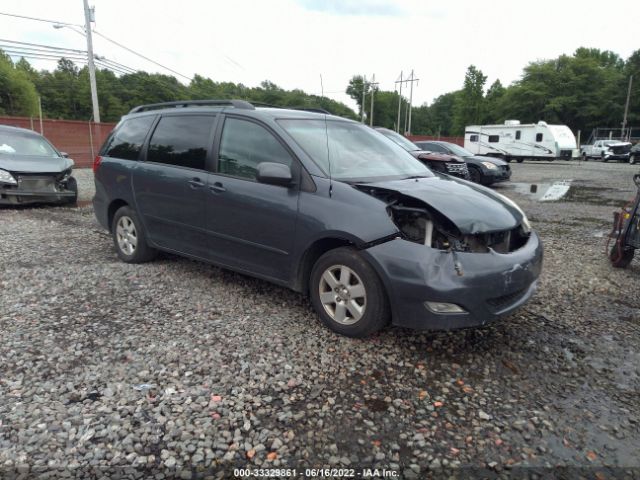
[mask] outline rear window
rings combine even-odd
[[[129,160],[137,160],[145,138],[155,118],[154,116],[144,116],[126,120],[120,125],[107,142],[103,155],[105,156]]]
[[[183,116],[168,116],[161,118],[150,140],[146,160],[152,162],[167,164],[179,167],[184,167],[204,170],[207,154],[212,145],[211,131],[215,120],[215,116],[195,115],[187,115]]]

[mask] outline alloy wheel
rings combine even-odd
[[[130,217],[123,215],[118,220],[116,227],[116,237],[118,246],[122,252],[129,256],[133,254],[137,246],[138,238],[134,222]]]
[[[319,287],[320,300],[325,310],[329,317],[338,323],[345,325],[352,325],[359,321],[364,314],[366,306],[366,289],[360,277],[351,269],[344,265],[335,265],[326,269],[320,278]]]

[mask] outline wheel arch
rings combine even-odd
[[[316,240],[308,246],[300,257],[292,288],[297,291],[304,293],[308,292],[310,276],[313,266],[320,257],[327,252],[336,248],[352,246],[358,248],[354,241],[343,236],[332,236],[322,238]]]
[[[114,199],[109,205],[107,213],[108,225],[109,232],[113,231],[112,230],[112,225],[115,214],[121,207],[130,205],[122,199]]]

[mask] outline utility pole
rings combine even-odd
[[[373,116],[374,108],[374,99],[376,88],[375,88],[378,84],[375,80],[375,74],[373,74],[372,80],[369,84],[371,88],[371,93],[370,114],[370,120],[369,124],[372,128],[373,124],[373,120],[374,114]]]
[[[625,131],[627,122],[627,118],[630,100],[631,91],[632,85],[633,75],[630,75],[629,79],[628,90],[623,120],[622,125],[622,139],[624,140]]]
[[[413,86],[414,76],[414,72],[412,69],[411,76],[410,96],[409,105],[409,118],[407,131],[410,136],[411,134],[411,130],[412,110],[412,100]]]
[[[92,17],[94,13],[94,10],[89,8],[88,0],[83,0],[84,5],[85,23],[85,29],[87,44],[88,66],[90,82],[93,111],[93,118],[95,123],[100,123],[100,116],[96,82],[94,58],[93,50],[91,22],[96,20]]]
[[[399,95],[398,114],[398,118],[397,123],[396,130],[399,134],[400,128],[401,109],[402,105],[402,91],[403,77],[403,73],[401,70],[400,78],[399,82],[397,80],[396,83],[401,83],[400,84],[399,89]]]
[[[403,80],[403,74],[401,71],[400,80],[394,82],[400,84],[399,90],[400,94],[398,110],[398,121],[397,130],[399,134],[400,132],[401,106],[402,106],[402,87],[403,83],[411,83],[410,98],[409,103],[405,112],[405,129],[404,133],[410,132],[411,122],[411,105],[412,99],[413,83],[419,81],[419,79],[415,79],[413,69],[410,78]]]
[[[365,107],[366,87],[367,85],[366,80],[366,76],[363,76],[362,97],[362,102],[361,119],[361,123],[365,124]]]

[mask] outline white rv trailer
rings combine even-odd
[[[570,159],[579,155],[575,137],[569,128],[564,125],[548,125],[545,121],[540,121],[536,124],[521,124],[516,120],[508,120],[502,125],[477,125],[465,127],[464,147],[477,155],[493,156],[502,158],[508,161],[514,159],[521,163],[524,159],[551,160],[558,158]]]

